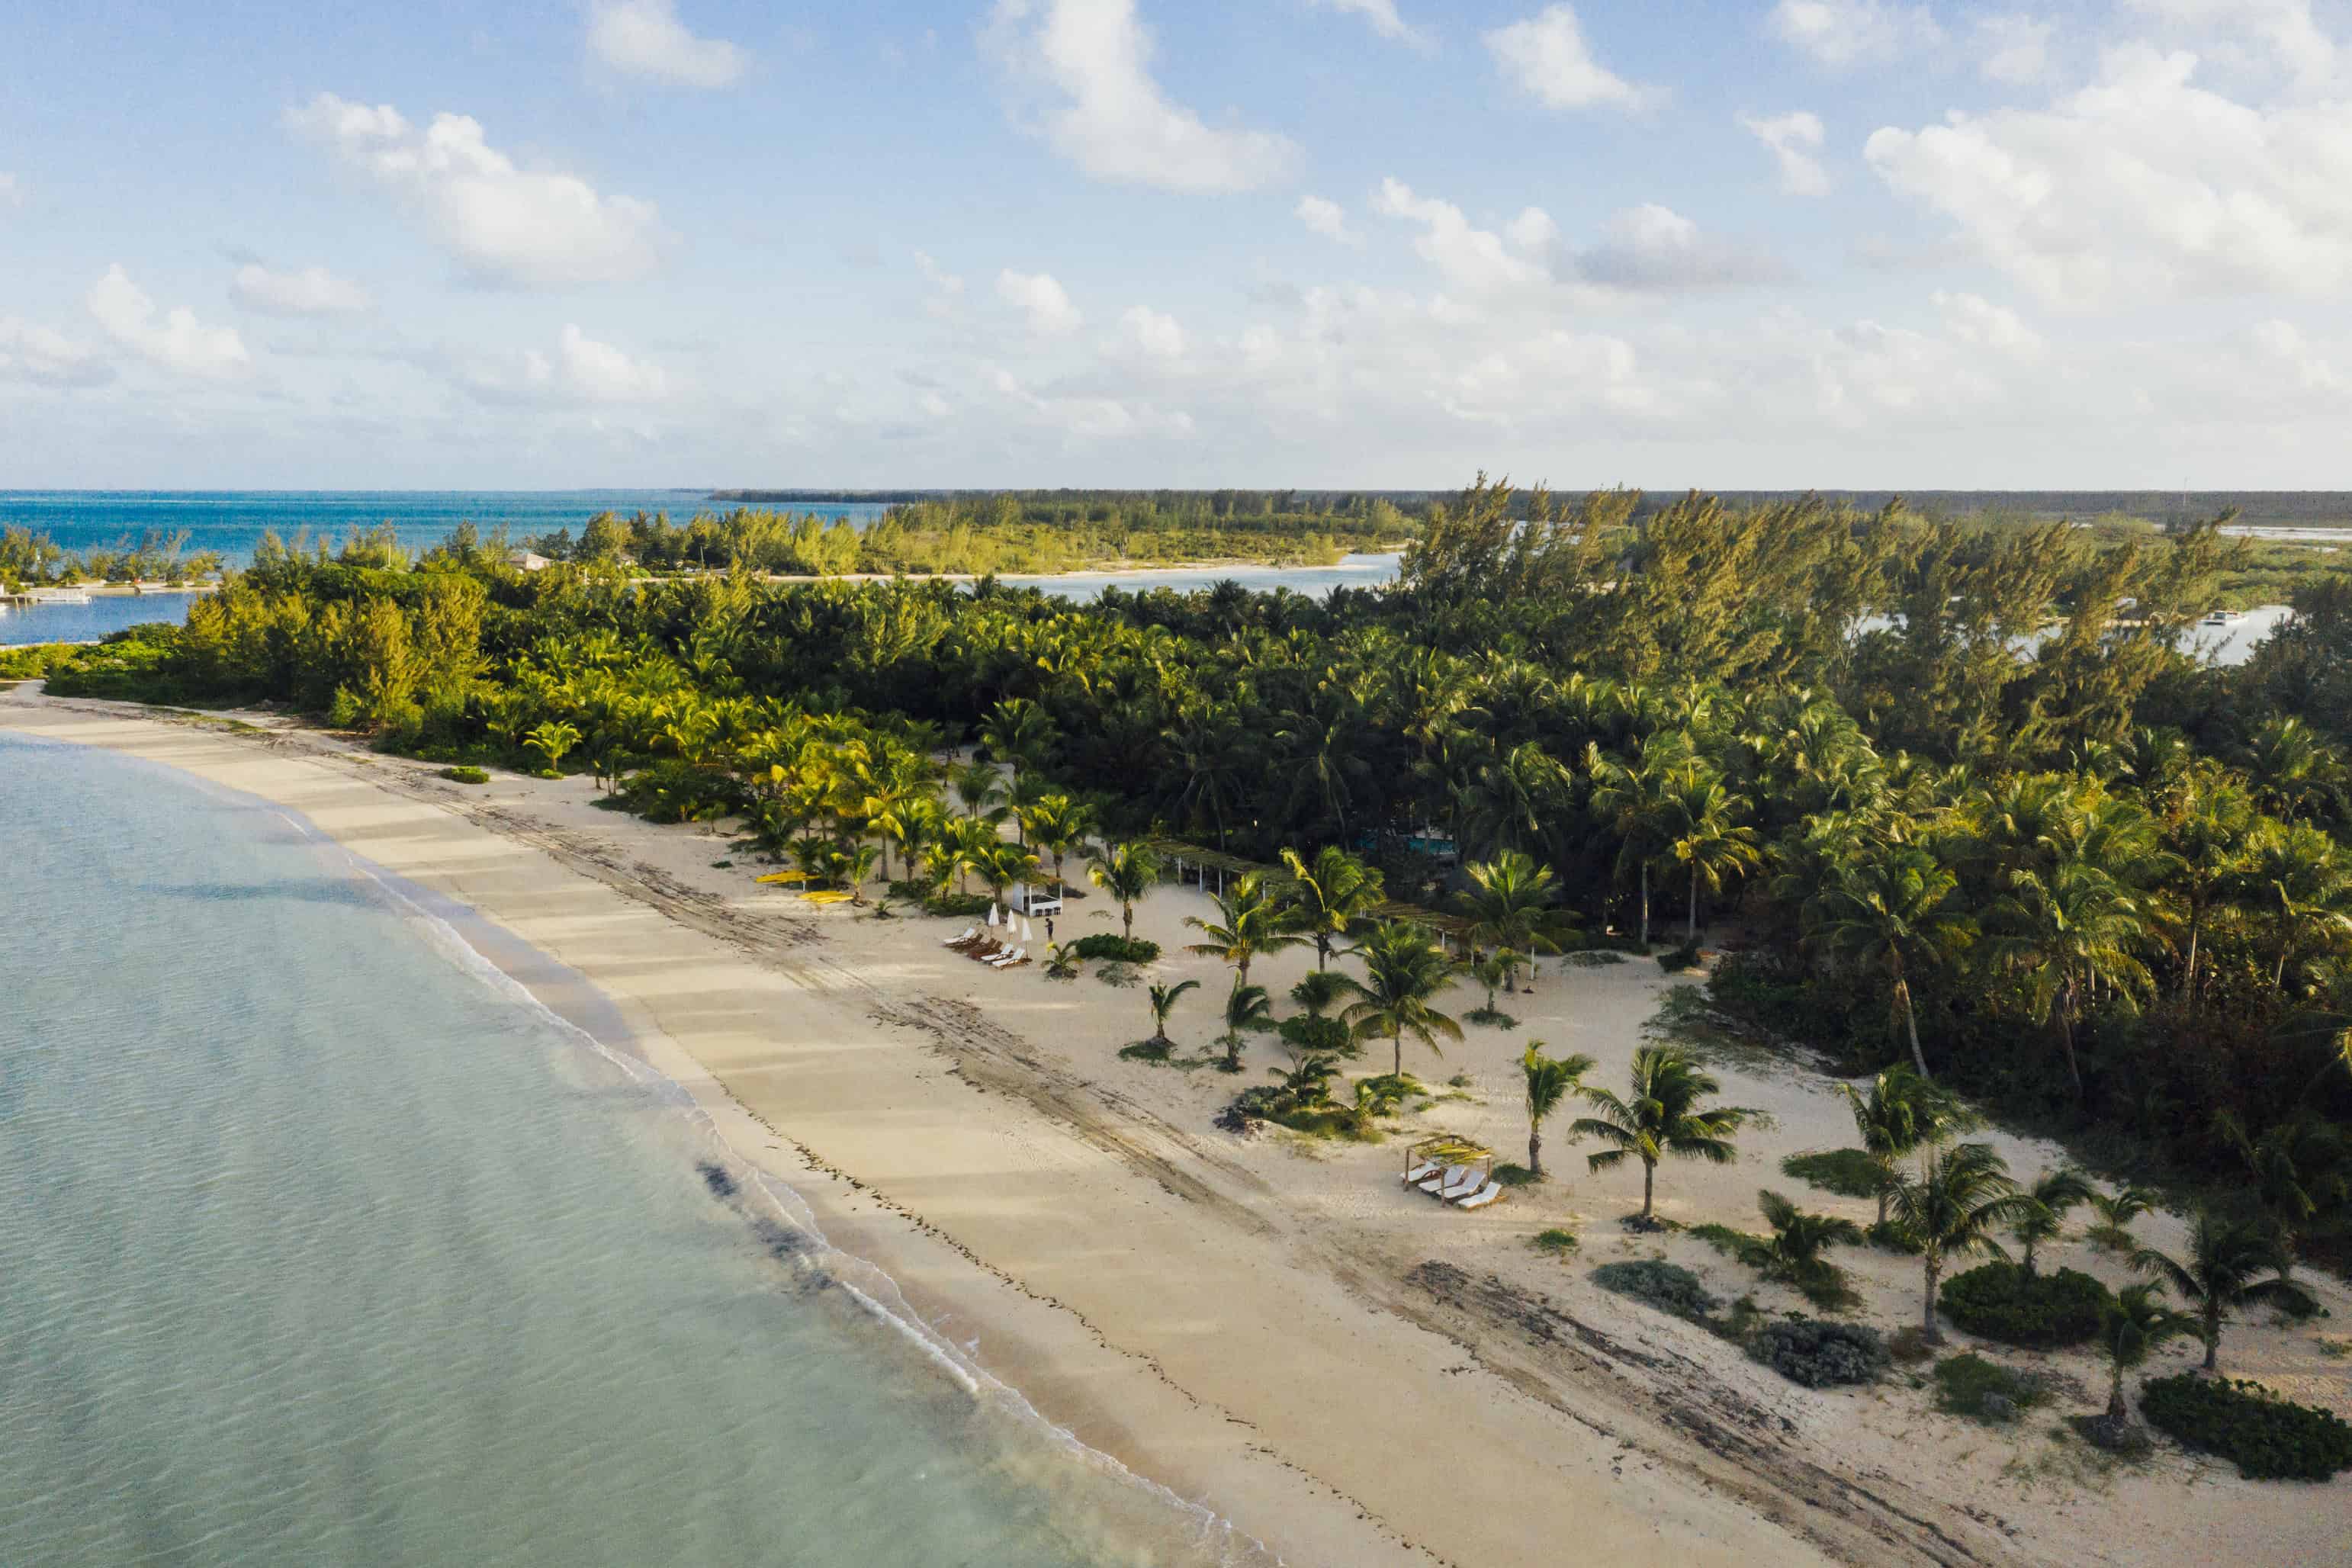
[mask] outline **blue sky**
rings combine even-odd
[[[1021,0],[793,6],[700,0],[188,7],[29,0],[0,17],[0,485],[26,486],[1157,485],[1453,486],[1481,468],[1556,485],[2337,488],[2352,485],[2352,0],[2118,0],[2063,5],[1802,0],[1615,5],[1394,0]]]

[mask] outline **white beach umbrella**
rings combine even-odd
[[[1024,918],[1022,921],[1022,938],[1024,942],[1034,941],[1034,933],[1027,919]]]
[[[992,929],[996,929],[999,925],[997,907],[992,902],[987,914],[987,924]]]

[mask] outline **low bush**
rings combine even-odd
[[[1887,1346],[1893,1359],[1898,1363],[1909,1365],[1927,1361],[1934,1355],[1934,1349],[1926,1340],[1924,1328],[1917,1324],[1908,1324],[1887,1337]]]
[[[1656,955],[1656,961],[1664,972],[1670,973],[1677,973],[1699,968],[1702,961],[1702,950],[1696,943],[1685,943],[1663,952]]]
[[[1361,1047],[1347,1026],[1336,1018],[1301,1013],[1282,1020],[1277,1032],[1283,1040],[1303,1055],[1322,1055],[1352,1059],[1360,1055]]]
[[[1596,1268],[1591,1277],[1596,1285],[1618,1294],[1628,1296],[1671,1314],[1693,1320],[1700,1319],[1716,1306],[1718,1300],[1706,1291],[1696,1275],[1686,1268],[1654,1258],[1607,1263]]]
[[[1864,1325],[1804,1319],[1769,1322],[1758,1329],[1749,1345],[1750,1355],[1791,1381],[1811,1388],[1874,1383],[1892,1359],[1878,1331]]]
[[[966,894],[943,891],[922,897],[921,906],[925,913],[935,918],[961,918],[983,915],[993,906],[992,896],[984,894]]]
[[[1507,1189],[1534,1184],[1539,1179],[1530,1168],[1513,1163],[1498,1163],[1493,1169],[1492,1178]]]
[[[1095,933],[1079,938],[1070,945],[1076,956],[1082,960],[1117,962],[1136,964],[1156,962],[1161,951],[1158,943],[1143,939],[1129,939],[1114,933]]]
[[[2288,1402],[2249,1382],[2182,1373],[2144,1383],[2140,1408],[2149,1423],[2187,1447],[2232,1460],[2245,1478],[2324,1481],[2352,1466],[2352,1426],[2329,1411]]]
[[[477,785],[487,784],[490,779],[490,774],[485,769],[469,765],[460,765],[440,769],[440,776],[456,783]],[[731,865],[731,862],[720,862],[721,865]]]
[[[1971,1352],[1945,1358],[1934,1368],[1937,1407],[1947,1412],[1992,1425],[2014,1422],[2022,1411],[2046,1401],[2049,1392],[2042,1378],[2002,1366]]]
[[[1563,1228],[1549,1228],[1529,1238],[1529,1245],[1536,1249],[1564,1258],[1579,1250],[1580,1244],[1579,1238],[1573,1231]]]
[[[1879,1168],[1864,1150],[1845,1148],[1790,1155],[1780,1163],[1784,1174],[1820,1189],[1845,1197],[1872,1198],[1877,1194],[1881,1175]]]
[[[2103,1282],[2077,1271],[2063,1268],[2029,1277],[2018,1264],[1996,1260],[1956,1276],[1943,1284],[1937,1300],[1944,1314],[1961,1329],[1982,1337],[2028,1348],[2049,1349],[2082,1343],[2096,1334],[2111,1294]]]

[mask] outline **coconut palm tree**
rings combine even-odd
[[[1402,1078],[1402,1041],[1408,1035],[1441,1056],[1438,1038],[1459,1041],[1463,1037],[1459,1022],[1432,1005],[1432,1000],[1452,982],[1451,967],[1423,929],[1407,921],[1384,922],[1349,951],[1365,963],[1365,979],[1355,984],[1360,996],[1341,1016],[1359,1038],[1390,1037],[1393,1047],[1393,1076]]]
[[[2341,952],[2352,942],[2352,868],[2328,833],[2308,824],[2279,825],[2268,824],[2254,835],[2238,878],[2246,908],[2262,912],[2273,931],[2276,955],[2273,984],[2283,986],[2290,962],[2323,953]]]
[[[1463,868],[1474,886],[1459,900],[1473,921],[1472,940],[1492,947],[1505,956],[1505,989],[1515,988],[1517,963],[1541,952],[1559,951],[1559,943],[1553,933],[1558,919],[1551,908],[1559,897],[1551,868],[1538,865],[1531,857],[1517,849],[1506,849],[1490,861],[1471,863]]]
[[[1681,1047],[1666,1046],[1640,1047],[1633,1055],[1627,1097],[1596,1087],[1580,1088],[1580,1093],[1600,1111],[1598,1116],[1580,1119],[1571,1127],[1571,1135],[1599,1138],[1613,1146],[1587,1157],[1590,1170],[1609,1169],[1632,1155],[1643,1166],[1643,1205],[1637,1222],[1643,1228],[1654,1227],[1654,1172],[1662,1158],[1694,1158],[1726,1165],[1737,1157],[1731,1135],[1759,1112],[1752,1108],[1704,1106],[1701,1100],[1720,1092],[1720,1083]]]
[[[2024,1213],[2031,1200],[2020,1194],[2000,1156],[1987,1143],[1971,1142],[1930,1149],[1922,1155],[1916,1173],[1901,1180],[1889,1196],[1894,1222],[1920,1251],[1924,1273],[1923,1336],[1928,1343],[1944,1343],[1937,1311],[1937,1289],[1947,1259],[1980,1253],[2000,1253],[1994,1231]]]
[[[580,742],[581,731],[569,721],[551,721],[541,722],[524,737],[524,745],[540,753],[545,762],[547,776],[554,776],[559,770],[562,758]]]
[[[2190,1224],[2185,1254],[2179,1260],[2155,1248],[2140,1247],[2130,1256],[2132,1268],[2168,1284],[2199,1317],[2199,1335],[2205,1346],[2204,1371],[2216,1372],[2221,1331],[2233,1309],[2251,1304],[2274,1303],[2302,1310],[2316,1306],[2310,1296],[2289,1277],[2292,1257],[2277,1228],[2264,1222],[2224,1217],[2200,1208]]]
[[[2214,1114],[2214,1131],[2238,1157],[2253,1184],[2252,1196],[2270,1216],[2288,1247],[2305,1225],[2323,1209],[2352,1200],[2352,1153],[2341,1131],[2306,1110],[2267,1128],[2259,1137],[2251,1137],[2239,1118],[2226,1109]]]
[[[2097,1434],[2108,1447],[2140,1447],[2145,1438],[2134,1420],[2124,1390],[2125,1373],[2144,1364],[2155,1351],[2175,1339],[2198,1332],[2197,1319],[2162,1304],[2158,1298],[2163,1287],[2159,1282],[2148,1281],[2126,1286],[2103,1306],[2097,1344],[2111,1364],[2110,1397]]]
[[[1359,988],[1351,979],[1323,968],[1318,968],[1301,978],[1288,992],[1290,1000],[1309,1017],[1321,1018],[1344,996],[1355,994]]]
[[[1666,834],[1672,754],[1669,748],[1646,746],[1641,759],[1633,763],[1602,752],[1596,742],[1588,745],[1584,769],[1591,784],[1589,805],[1592,816],[1618,838],[1617,873],[1622,877],[1630,869],[1637,876],[1639,887],[1639,939],[1645,952],[1650,940],[1650,868],[1669,842]]]
[[[1317,970],[1328,970],[1334,940],[1347,935],[1351,926],[1386,899],[1382,873],[1340,848],[1326,845],[1309,864],[1295,849],[1285,847],[1280,855],[1291,880],[1283,896],[1286,919],[1294,930],[1309,934],[1317,952]]]
[[[1522,1059],[1526,1103],[1529,1120],[1528,1168],[1535,1179],[1544,1177],[1540,1156],[1540,1127],[1566,1098],[1581,1090],[1581,1078],[1596,1065],[1591,1056],[1578,1053],[1556,1059],[1542,1055],[1544,1041],[1531,1040]]]
[[[2183,998],[2194,998],[2201,942],[2208,916],[2242,879],[2245,851],[2258,817],[2247,791],[2229,780],[2195,777],[2166,832],[2174,856],[2168,886],[2185,919],[2188,939],[2179,989]]]
[[[996,839],[986,852],[976,857],[972,869],[978,872],[990,888],[993,900],[1002,904],[1006,888],[1017,883],[1027,884],[1034,881],[1039,874],[1039,865],[1034,854],[1019,846]]]
[[[1005,797],[1004,786],[993,763],[975,761],[952,769],[950,785],[969,817],[994,823],[1003,821],[1002,804]]]
[[[1730,790],[1714,769],[1693,765],[1674,772],[1664,799],[1666,844],[1661,858],[1687,868],[1690,880],[1685,943],[1696,946],[1701,888],[1719,895],[1727,882],[1744,876],[1762,863],[1754,829],[1738,820],[1753,807],[1748,798]]]
[[[2000,931],[1990,947],[1994,965],[2011,971],[2021,981],[2029,1016],[2037,1023],[2057,1021],[2069,1079],[2078,1101],[2084,1091],[2074,1044],[2075,1026],[2094,993],[2108,994],[2125,1005],[2150,984],[2149,972],[2132,949],[2146,937],[2147,924],[2139,901],[2109,868],[2084,856],[2067,856],[2045,871],[2022,868],[2009,873],[2007,889],[1988,912],[1987,923]]]
[[[1832,882],[1804,905],[1807,940],[1833,955],[1884,973],[1891,984],[1893,1008],[1906,1030],[1915,1069],[1923,1080],[1930,1076],[1920,1045],[1910,977],[1915,971],[1946,965],[1974,942],[1977,929],[1957,901],[1958,877],[1923,846],[1888,842],[1871,845],[1861,860],[1839,867]]]
[[[1168,1021],[1177,1002],[1187,992],[1198,988],[1201,983],[1196,979],[1189,978],[1173,984],[1155,982],[1149,988],[1148,1000],[1154,1024],[1152,1042],[1165,1048],[1171,1044],[1166,1030]]]
[[[2095,1191],[2083,1173],[2063,1166],[2044,1172],[2024,1194],[2030,1204],[2011,1223],[2011,1235],[2021,1247],[2020,1265],[2029,1279],[2036,1274],[2036,1255],[2039,1246],[2060,1238],[2064,1216],[2071,1209],[2094,1198]]]
[[[1782,1195],[1768,1189],[1759,1191],[1759,1209],[1771,1234],[1742,1242],[1738,1253],[1739,1261],[1769,1278],[1783,1281],[1811,1293],[1836,1289],[1843,1285],[1842,1272],[1822,1255],[1832,1245],[1859,1245],[1864,1239],[1863,1229],[1848,1218],[1802,1212]]]
[[[1900,1178],[1900,1162],[1923,1144],[1937,1142],[1974,1125],[1975,1119],[1955,1096],[1908,1068],[1899,1066],[1887,1068],[1872,1079],[1866,1091],[1842,1085],[1864,1151],[1878,1170],[1878,1223],[1885,1224],[1890,1195]]]
[[[2085,1237],[2094,1246],[2105,1251],[2127,1253],[2135,1249],[2137,1244],[2128,1228],[2136,1219],[2154,1210],[2158,1194],[2147,1189],[2127,1185],[2112,1194],[2093,1193],[2087,1202],[2098,1221],[2086,1228]]]
[[[1140,842],[1128,842],[1107,847],[1093,858],[1088,870],[1088,879],[1120,903],[1123,937],[1131,942],[1134,908],[1156,885],[1161,869],[1158,856],[1150,845]]]
[[[1008,765],[1017,786],[1024,768],[1040,766],[1054,738],[1054,727],[1048,716],[1031,700],[1015,697],[999,701],[981,726],[980,740],[993,760]]]
[[[1184,925],[1201,931],[1207,940],[1188,945],[1187,952],[1215,958],[1235,966],[1237,987],[1247,987],[1250,964],[1256,957],[1303,944],[1306,939],[1292,934],[1283,926],[1283,912],[1265,888],[1262,873],[1251,872],[1235,879],[1214,897],[1218,919],[1205,921],[1197,917],[1185,917]]]
[[[1229,994],[1224,1011],[1226,1032],[1223,1037],[1227,1053],[1223,1066],[1226,1071],[1241,1071],[1240,1051],[1243,1031],[1261,1029],[1270,1025],[1273,1017],[1271,1000],[1265,986],[1237,982]]]

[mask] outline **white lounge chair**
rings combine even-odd
[[[966,929],[960,936],[942,940],[942,946],[953,948],[971,943],[980,936],[980,928],[976,925],[968,925]]]
[[[1418,1190],[1436,1196],[1444,1186],[1451,1184],[1466,1173],[1467,1167],[1450,1166],[1439,1174],[1417,1184]]]
[[[1443,1170],[1442,1163],[1433,1161],[1423,1161],[1406,1173],[1402,1179],[1403,1184],[1410,1186],[1414,1185]]]
[[[1006,952],[1006,948],[993,937],[984,934],[972,945],[961,950],[966,956],[981,962],[988,962]]]
[[[1018,963],[1026,957],[1025,949],[1016,947],[1010,952],[986,961],[992,967],[1007,968]]]
[[[1437,1194],[1443,1202],[1453,1203],[1475,1192],[1486,1178],[1483,1173],[1473,1168],[1465,1168],[1459,1178],[1448,1184]]]
[[[1498,1199],[1504,1191],[1501,1182],[1490,1180],[1475,1193],[1458,1200],[1457,1206],[1463,1209],[1473,1209],[1481,1207]]]

